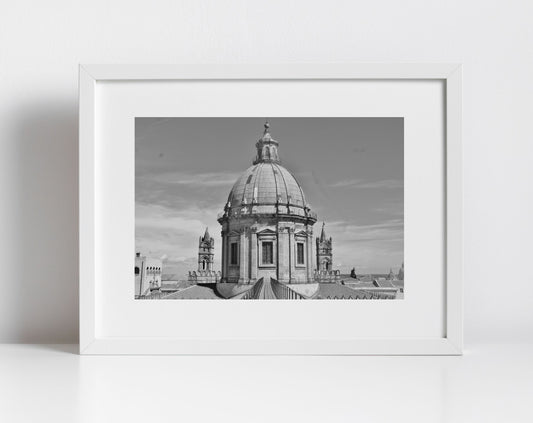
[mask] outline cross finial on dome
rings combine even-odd
[[[269,132],[270,125],[268,119],[268,118],[265,120],[264,129],[265,127],[264,132],[265,134]]]

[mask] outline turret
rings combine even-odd
[[[201,271],[213,270],[214,252],[214,239],[210,235],[207,227],[203,236],[199,237],[198,260],[198,270]]]
[[[319,238],[316,239],[316,251],[317,269],[321,271],[329,271],[333,269],[332,252],[332,240],[331,236],[328,240],[325,229],[325,223],[323,222],[321,233]]]
[[[400,269],[398,273],[398,280],[399,280],[403,281],[404,279],[404,264],[403,261]]]

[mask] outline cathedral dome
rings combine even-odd
[[[289,205],[295,213],[300,208],[302,212],[306,207],[306,201],[302,190],[295,178],[289,171],[279,164],[275,163],[259,163],[247,169],[237,180],[232,189],[228,198],[228,206],[232,208],[255,205],[258,213],[264,212],[269,213],[275,212],[276,205],[285,206]]]
[[[256,144],[257,154],[254,164],[245,171],[236,181],[230,193],[223,214],[219,217],[236,217],[250,215],[287,215],[298,216],[305,219],[316,219],[316,215],[312,213],[306,201],[302,188],[293,175],[284,167],[280,163],[277,148],[279,143],[270,136],[268,123],[267,122],[263,136]]]

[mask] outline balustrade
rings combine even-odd
[[[271,282],[272,288],[277,299],[307,299],[305,297],[288,286],[276,280],[271,278]]]

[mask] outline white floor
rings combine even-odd
[[[477,345],[467,347],[464,357],[274,357],[252,356],[223,357],[129,356],[77,356],[77,345],[0,345],[0,422],[197,422],[412,422],[533,422],[533,344]]]

